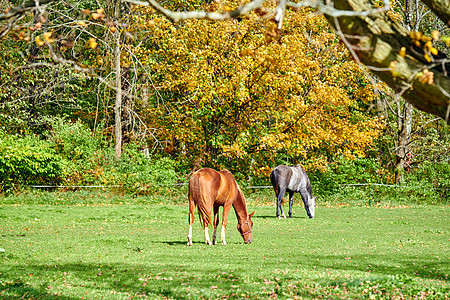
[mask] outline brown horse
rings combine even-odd
[[[188,246],[192,246],[192,225],[194,221],[194,215],[195,207],[197,206],[200,219],[203,224],[205,232],[205,240],[208,245],[217,244],[216,239],[217,227],[219,223],[219,207],[223,205],[223,214],[221,238],[222,244],[226,246],[225,236],[228,214],[233,205],[238,221],[237,228],[244,240],[244,243],[248,244],[252,242],[252,229],[253,223],[251,218],[255,212],[248,215],[244,196],[239,186],[230,172],[226,170],[218,171],[208,168],[202,168],[193,174],[189,181],[189,191],[188,195],[189,201],[189,223]],[[212,243],[209,238],[208,227],[211,223],[211,212],[214,207],[214,234],[213,232]]]

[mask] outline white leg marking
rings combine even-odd
[[[188,237],[188,241],[187,245],[189,246],[192,246],[193,245],[192,242],[192,225],[189,225],[189,231],[188,235],[187,239]]]
[[[225,234],[225,226],[222,225],[221,236],[222,245],[226,245]]]
[[[205,241],[207,245],[212,245],[212,244],[209,238],[209,234],[208,227],[205,227]]]

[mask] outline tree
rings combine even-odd
[[[274,11],[274,20],[281,30],[285,13],[288,7],[297,8],[301,6],[309,6],[318,7],[325,15],[329,21],[341,35],[347,46],[356,58],[414,106],[422,110],[436,115],[449,122],[450,106],[450,79],[447,74],[450,64],[446,55],[436,50],[430,42],[439,39],[436,35],[430,38],[419,34],[409,35],[409,32],[396,21],[388,18],[386,12],[389,7],[389,2],[384,0],[385,8],[374,8],[369,0],[359,0],[355,1],[343,0],[334,1],[334,7],[326,5],[319,1],[312,2],[306,1],[296,3],[280,0],[277,7]],[[145,1],[127,0],[125,2],[151,6],[175,22],[186,19],[195,18],[205,18],[219,20],[234,18],[239,18],[253,10],[261,10],[266,0],[256,0],[235,9],[221,13],[201,11],[181,12],[174,12],[164,8],[154,0]],[[55,0],[45,0],[38,2],[28,0],[23,5],[9,8],[0,14],[0,20],[13,19],[36,6],[51,2]],[[450,8],[447,0],[425,0],[423,1],[448,27],[450,16]],[[10,24],[0,31],[2,35],[11,28]],[[445,37],[446,41],[450,38]]]
[[[113,132],[111,140],[115,143],[116,157],[120,158],[123,139],[124,127],[131,122],[123,122],[125,115],[131,115],[129,92],[132,88],[128,79],[131,72],[126,72],[122,67],[122,52],[126,52],[126,18],[121,14],[124,10],[128,14],[129,4],[124,4],[120,1],[105,1],[102,8],[98,8],[98,2],[84,1],[73,4],[65,2],[44,1],[36,2],[25,2],[20,6],[9,8],[0,14],[0,20],[5,20],[5,26],[0,26],[0,36],[10,35],[11,39],[6,38],[0,39],[0,47],[6,51],[1,53],[7,57],[3,79],[0,84],[0,104],[5,113],[0,116],[5,118],[4,124],[11,124],[11,119],[19,126],[28,120],[32,120],[37,125],[45,124],[46,119],[58,115],[73,119],[81,118],[96,131],[98,124],[103,124],[106,133]],[[28,81],[32,83],[32,88],[27,89],[23,83]],[[114,99],[113,111],[108,98]],[[30,47],[29,55],[24,49]]]
[[[324,18],[305,9],[303,14],[293,14],[287,17],[289,21],[283,38],[278,40],[275,24],[268,20],[258,23],[259,15],[253,14],[247,19],[211,23],[203,20],[190,20],[183,24],[172,24],[165,18],[151,13],[150,9],[142,9],[131,26],[136,33],[147,31],[152,33],[138,38],[139,42],[131,51],[152,69],[151,79],[158,88],[156,98],[144,108],[147,122],[153,127],[159,128],[159,140],[166,141],[165,150],[191,167],[196,161],[201,165],[231,168],[235,171],[259,176],[269,174],[270,168],[285,159],[308,162],[308,167],[324,168],[328,162],[341,155],[348,157],[363,156],[378,134],[382,123],[378,118],[365,113],[369,104],[374,98],[369,82],[349,56]]]
[[[419,109],[436,115],[449,122],[450,106],[450,78],[447,73],[450,68],[450,63],[446,55],[437,50],[432,43],[438,39],[437,33],[432,37],[427,37],[419,33],[410,34],[399,22],[389,18],[386,12],[389,7],[388,1],[384,1],[385,8],[374,8],[369,0],[340,0],[334,1],[334,7],[328,6],[319,1],[315,2],[304,1],[297,4],[283,0],[279,0],[277,7],[273,11],[273,19],[281,30],[285,13],[287,7],[297,8],[303,6],[314,6],[319,8],[340,35],[355,58],[367,67],[409,102]],[[235,18],[239,18],[253,10],[261,11],[266,0],[255,0],[236,9],[220,13],[203,11],[175,12],[164,8],[154,0],[142,1],[126,0],[127,2],[151,6],[159,12],[175,22],[191,18],[221,20]],[[446,0],[425,0],[424,3],[448,26],[450,9]]]
[[[115,83],[115,87],[116,93],[114,110],[115,118],[115,154],[117,159],[119,159],[121,155],[122,151],[123,132],[122,131],[122,82],[121,53],[121,34],[120,30],[115,30],[113,36],[114,41],[115,45],[114,50],[114,61]],[[113,8],[114,10],[114,18],[117,23],[120,17],[121,3],[121,0],[116,0]]]

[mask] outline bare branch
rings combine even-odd
[[[251,11],[262,6],[262,4],[267,0],[255,0],[238,8],[234,10],[222,13],[198,11],[174,12],[163,7],[156,1],[152,0],[144,1],[124,0],[124,2],[140,5],[153,7],[154,9],[174,22],[178,22],[182,20],[193,19],[225,20],[239,17],[240,16],[248,14]]]
[[[3,13],[0,13],[0,21],[3,20],[9,19],[15,16],[20,15],[24,13],[29,10],[33,9],[41,5],[47,4],[56,1],[54,0],[42,0],[38,1],[32,0],[28,0],[30,1],[27,1],[22,5],[11,8],[7,8]]]
[[[383,0],[384,7],[378,8],[359,11],[343,10],[337,9],[329,5],[325,5],[323,2],[316,0],[311,1],[301,1],[300,3],[296,3],[288,1],[286,4],[289,7],[295,8],[308,7],[317,8],[321,12],[330,16],[331,17],[356,16],[362,17],[389,10],[390,6],[389,0]]]
[[[279,4],[276,9],[275,12],[275,18],[274,16],[275,21],[278,25],[278,29],[282,30],[282,23],[284,18],[286,7],[286,0],[279,0]]]
[[[239,17],[247,14],[251,11],[262,6],[267,0],[255,0],[236,9],[228,12],[221,13],[201,11],[197,11],[175,12],[164,8],[155,0],[142,1],[134,0],[124,0],[124,2],[140,5],[153,7],[154,9],[174,22],[178,22],[182,20],[193,19],[225,20]],[[340,10],[328,5],[323,4],[321,1],[304,1],[297,3],[284,0],[279,0],[279,3],[275,11],[275,20],[278,24],[278,28],[281,29],[286,7],[298,8],[307,6],[315,8],[324,13],[332,17],[353,16],[359,16],[364,17],[372,14],[386,11],[390,9],[389,0],[383,0],[384,7],[360,11]]]

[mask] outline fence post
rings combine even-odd
[[[369,190],[369,206],[371,206],[371,199],[372,201],[371,192],[371,182],[369,177],[369,184],[368,182]]]

